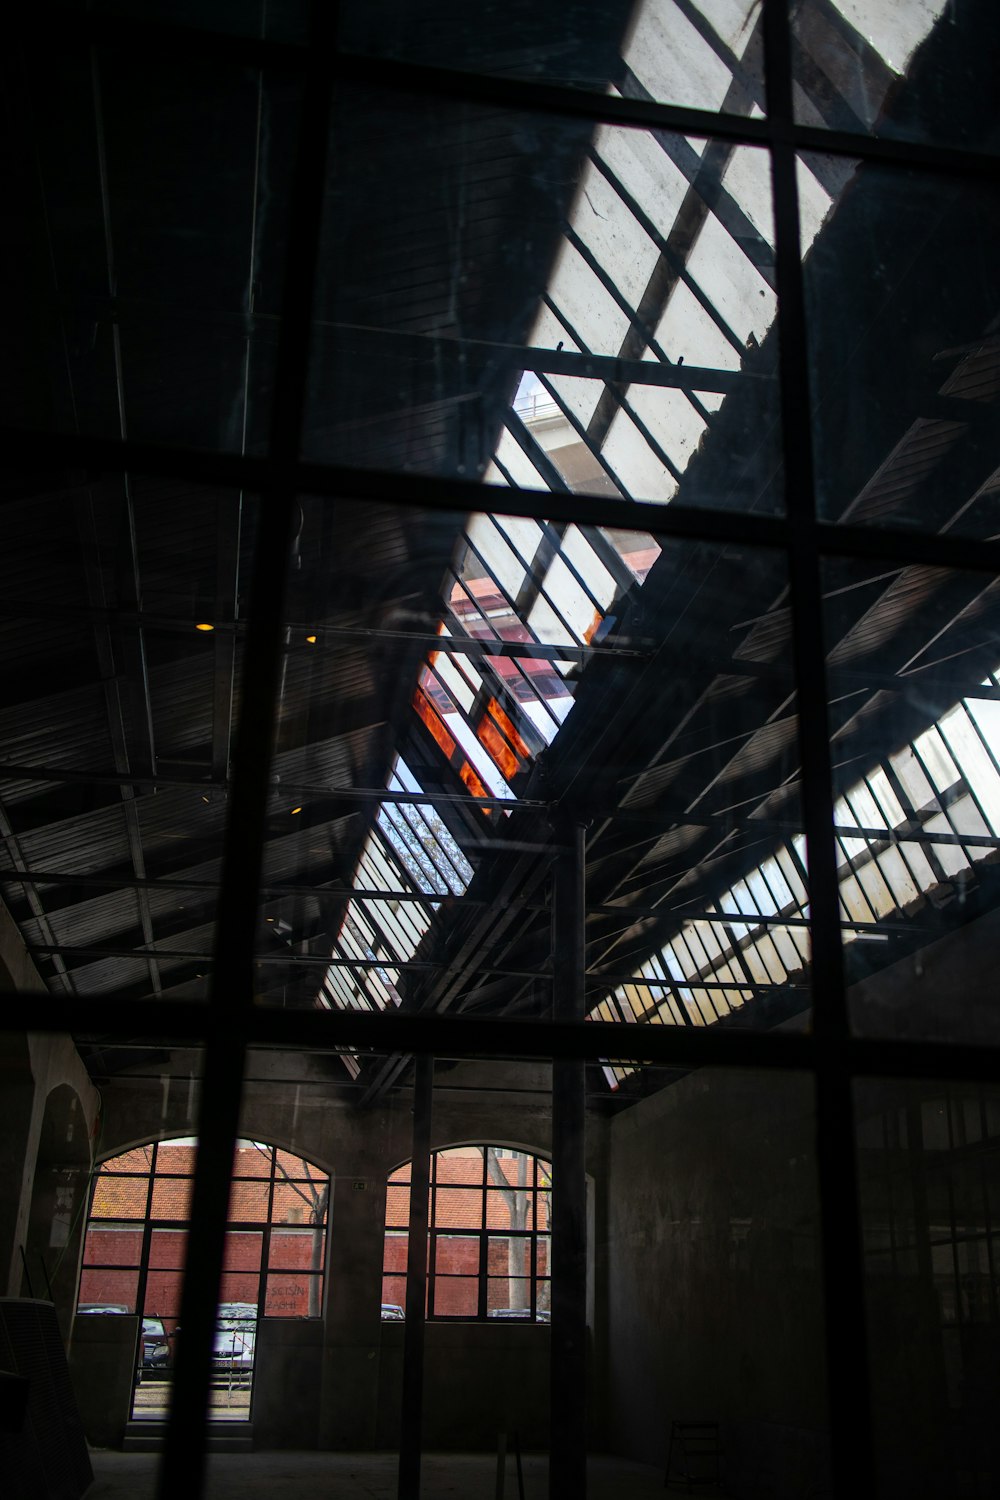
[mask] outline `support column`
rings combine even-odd
[[[415,1064],[413,1119],[413,1146],[411,1159],[404,1347],[403,1360],[398,1500],[419,1500],[421,1475],[425,1313],[430,1182],[431,1132],[434,1072],[434,1057],[417,1057]]]
[[[585,1062],[555,1058],[552,1073],[553,1151],[552,1219],[550,1500],[586,1500],[586,1345],[587,1221],[585,1158]],[[585,868],[585,828],[573,822],[560,830],[563,847],[555,869],[553,1018],[583,1023],[585,1012],[584,872]]]

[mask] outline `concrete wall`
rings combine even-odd
[[[516,1433],[523,1451],[547,1451],[549,1439],[549,1328],[541,1325],[462,1323],[428,1323],[425,1338],[424,1444],[428,1449],[448,1451],[477,1450],[496,1451],[499,1433],[507,1433],[510,1446]],[[404,1324],[383,1323],[379,1351],[379,1404],[374,1446],[391,1449],[399,1444]]]
[[[823,1334],[813,1143],[811,1083],[802,1078],[703,1070],[635,1106],[611,1122],[607,1187],[608,1349],[605,1391],[612,1449],[634,1459],[665,1466],[671,1421],[713,1420],[722,1424],[728,1489],[735,1495],[820,1495],[826,1454]]]

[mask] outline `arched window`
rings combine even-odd
[[[161,1323],[167,1352],[179,1315],[189,1210],[197,1142],[189,1137],[146,1144],[103,1162],[95,1177],[87,1227],[77,1307],[79,1313],[112,1312],[140,1313],[146,1323]],[[234,1156],[220,1306],[239,1305],[243,1318],[317,1316],[321,1313],[330,1179],[322,1170],[297,1155],[263,1142],[239,1139]]]
[[[550,1241],[551,1163],[515,1149],[483,1144],[449,1148],[434,1153],[431,1163],[427,1311],[429,1319],[513,1319],[548,1322],[550,1306]],[[392,1173],[388,1179],[382,1299],[384,1318],[401,1317],[405,1299],[410,1183],[409,1162]]]

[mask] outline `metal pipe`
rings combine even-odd
[[[420,1493],[427,1260],[430,1191],[431,1135],[434,1074],[434,1057],[422,1056],[416,1059],[413,1100],[413,1144],[411,1164],[406,1296],[406,1322],[404,1338],[398,1500],[419,1500]]]

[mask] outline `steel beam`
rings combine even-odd
[[[587,1470],[587,1331],[586,1308],[587,1276],[587,1198],[585,1160],[585,1066],[582,1060],[556,1057],[552,1073],[552,1241],[549,1494],[552,1500],[586,1500]],[[562,842],[569,846],[556,860],[553,935],[553,1018],[561,1022],[582,1022],[585,1015],[584,880],[587,835],[582,824],[575,823],[562,829]]]

